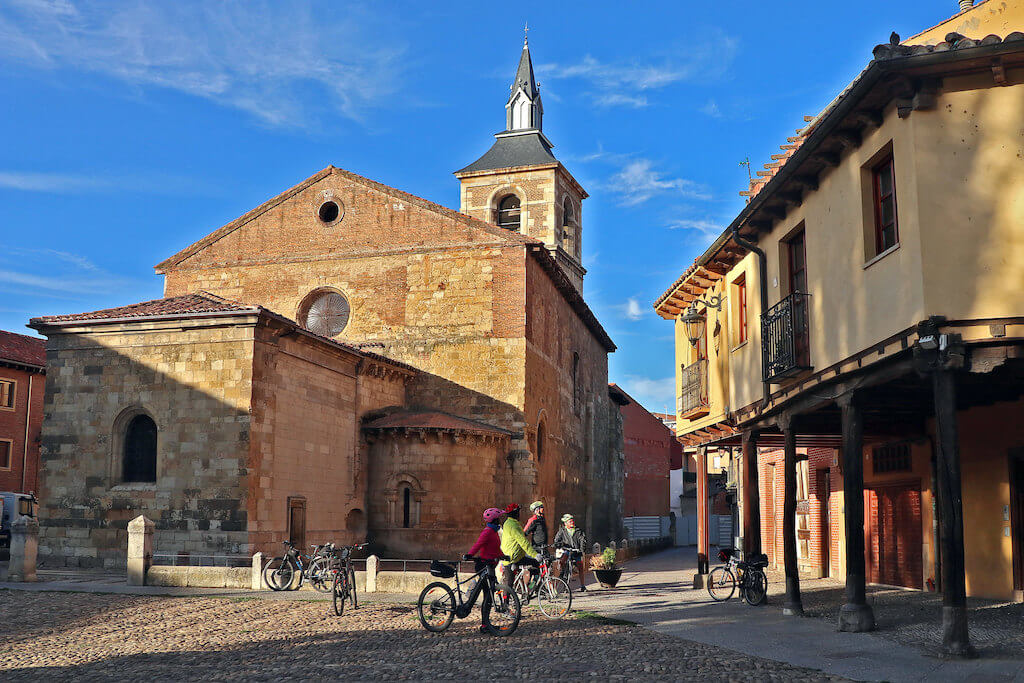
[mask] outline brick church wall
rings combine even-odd
[[[249,416],[255,317],[222,319],[210,317],[195,321],[167,321],[66,328],[60,333],[48,332],[47,351],[48,377],[42,440],[40,559],[46,565],[121,567],[127,542],[127,521],[143,513],[156,523],[155,546],[157,552],[227,553],[247,552],[247,489],[243,482],[248,462]],[[122,483],[121,422],[135,410],[144,410],[158,425],[157,484]]]
[[[357,409],[358,355],[299,336],[276,337],[274,327],[260,327],[254,360],[252,437],[249,482],[251,492],[248,501],[250,540],[256,550],[277,553],[280,542],[287,539],[289,500],[295,498],[305,501],[305,543],[346,542],[357,541],[356,534],[347,531],[347,519],[354,509],[361,516],[365,505],[365,476],[359,481],[355,475],[361,467],[356,461],[359,432]]]

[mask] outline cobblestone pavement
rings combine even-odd
[[[867,601],[873,608],[878,630],[892,640],[919,648],[930,653],[937,653],[941,644],[941,594],[880,586],[867,586]],[[982,657],[1024,660],[1024,603],[1010,603],[973,598],[968,598],[968,621],[971,641]],[[801,579],[802,601],[806,615],[835,622],[840,608],[845,601],[844,583],[833,579]],[[783,572],[771,571],[769,575],[769,596],[776,604],[781,604],[785,589]]]
[[[119,680],[232,679],[383,679],[387,680],[524,678],[548,680],[827,680],[821,673],[659,634],[634,626],[583,615],[560,621],[548,621],[528,607],[518,632],[507,639],[476,633],[480,618],[458,621],[443,635],[428,634],[420,626],[410,605],[369,604],[338,618],[322,602],[150,597],[73,593],[0,591],[0,679],[7,681],[107,679]]]

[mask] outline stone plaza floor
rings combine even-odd
[[[581,613],[560,621],[546,620],[529,606],[518,631],[508,639],[478,634],[479,615],[457,622],[443,635],[430,634],[420,627],[411,604],[370,603],[337,618],[323,601],[143,596],[43,591],[0,590],[0,680],[257,680],[276,679],[431,680],[491,680],[501,678],[540,680],[753,680],[775,681],[830,680],[819,672],[742,654]]]

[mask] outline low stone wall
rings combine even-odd
[[[145,584],[152,586],[249,589],[252,587],[252,572],[251,568],[162,566],[157,565],[149,568],[145,577]]]

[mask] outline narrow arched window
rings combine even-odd
[[[411,528],[411,489],[408,487],[403,487],[403,528]]]
[[[580,358],[578,353],[573,352],[572,371],[573,408],[575,414],[580,415],[581,403],[580,379],[579,375],[580,371]]]
[[[156,482],[157,438],[157,428],[152,418],[143,413],[132,418],[127,427],[124,438],[123,469],[123,482]]]
[[[501,200],[499,204],[498,215],[498,223],[499,227],[517,231],[520,229],[521,209],[520,199],[515,195],[508,195]]]
[[[544,423],[542,422],[538,425],[537,432],[536,459],[540,462],[544,454],[544,448],[546,436],[546,431]]]
[[[570,229],[574,222],[573,208],[571,200],[567,197],[566,197],[563,203],[563,225],[567,231]]]

